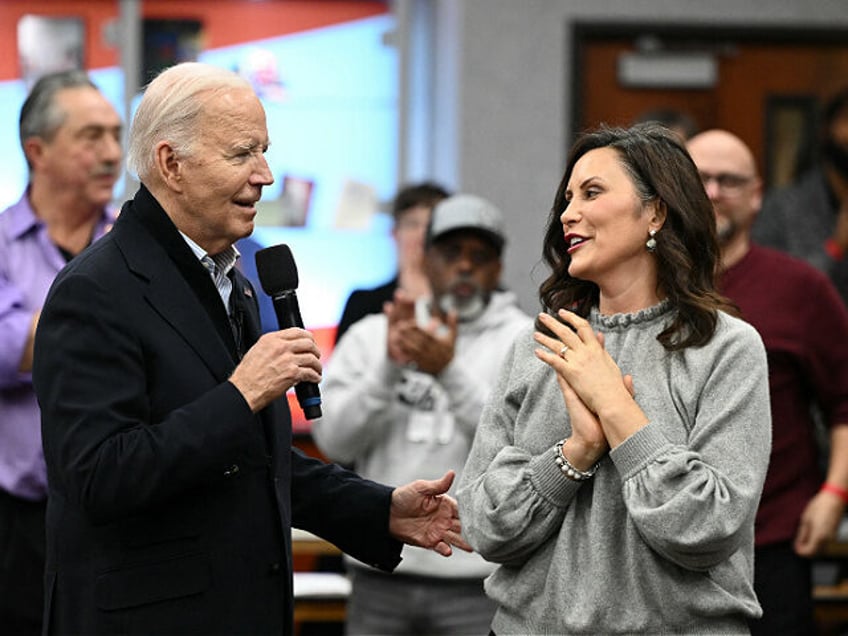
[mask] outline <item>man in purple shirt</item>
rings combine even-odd
[[[114,185],[120,173],[122,121],[116,111],[83,71],[67,71],[44,76],[35,84],[20,113],[20,139],[29,169],[29,184],[20,201],[0,213],[0,546],[4,546],[0,567],[0,623],[5,634],[40,634],[43,603],[44,529],[46,470],[42,453],[40,415],[31,379],[34,333],[47,291],[57,273],[67,262],[110,229],[114,215],[108,208]]]

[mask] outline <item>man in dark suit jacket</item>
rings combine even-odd
[[[361,560],[390,571],[398,562],[401,542],[423,545],[448,556],[453,545],[468,549],[460,536],[455,501],[444,496],[453,475],[431,482],[417,481],[394,490],[309,458],[291,448],[290,415],[283,395],[295,382],[320,382],[320,354],[310,332],[293,328],[260,335],[256,292],[235,267],[234,241],[250,233],[262,187],[273,181],[263,154],[269,145],[263,108],[248,84],[235,74],[201,64],[182,64],[165,71],[148,88],[136,114],[129,141],[130,163],[143,185],[124,207],[111,233],[77,258],[56,278],[43,311],[35,343],[34,382],[41,407],[44,450],[48,469],[47,552],[45,627],[46,633],[229,634],[289,634],[292,628],[291,526],[313,531]]]

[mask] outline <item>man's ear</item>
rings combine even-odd
[[[41,137],[33,136],[26,139],[23,143],[23,151],[28,164],[35,168],[39,165],[44,154],[45,142]]]
[[[175,151],[168,141],[160,141],[157,145],[154,151],[154,160],[156,170],[163,184],[174,192],[182,192],[183,188],[182,184],[183,176],[184,161]]]
[[[495,289],[499,285],[503,269],[503,262],[501,257],[499,256],[495,267],[497,273],[495,277],[496,282]]]
[[[759,212],[762,206],[763,198],[763,181],[758,177],[756,177],[752,187],[751,204],[752,208],[754,211],[754,219]]]

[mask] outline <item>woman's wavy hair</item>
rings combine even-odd
[[[543,259],[551,268],[551,274],[540,286],[539,295],[543,308],[555,315],[560,308],[570,309],[585,317],[599,301],[599,290],[596,284],[570,276],[568,272],[570,261],[560,218],[567,205],[566,192],[575,163],[591,150],[607,147],[616,150],[622,165],[631,178],[639,198],[645,203],[655,201],[666,209],[665,223],[657,233],[654,255],[658,263],[658,286],[676,309],[675,317],[658,336],[659,342],[669,351],[707,344],[715,331],[719,309],[735,313],[734,305],[718,293],[715,287],[715,275],[720,256],[713,209],[692,159],[676,135],[657,123],[644,123],[625,129],[604,126],[580,135],[570,151],[565,172],[558,189],[548,221],[543,247]]]

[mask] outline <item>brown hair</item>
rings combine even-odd
[[[399,190],[392,203],[392,214],[396,222],[407,211],[418,206],[434,207],[440,201],[446,198],[450,195],[449,191],[438,183],[428,181],[420,183],[408,185]]]
[[[567,273],[570,262],[560,217],[568,204],[565,194],[574,165],[584,155],[594,149],[610,147],[618,153],[620,162],[630,176],[638,195],[643,202],[655,200],[666,208],[666,220],[656,239],[655,256],[658,262],[658,285],[677,311],[658,339],[667,350],[679,350],[687,347],[704,345],[711,339],[717,325],[717,310],[734,311],[733,305],[716,291],[715,274],[720,255],[716,234],[714,213],[695,166],[678,137],[663,126],[653,123],[644,123],[625,129],[604,126],[581,135],[571,149],[564,175],[557,191],[547,225],[543,246],[543,258],[553,271],[540,287],[539,296],[544,309],[554,314],[561,308],[570,309],[585,317],[599,301],[599,289],[594,283],[572,277]]]

